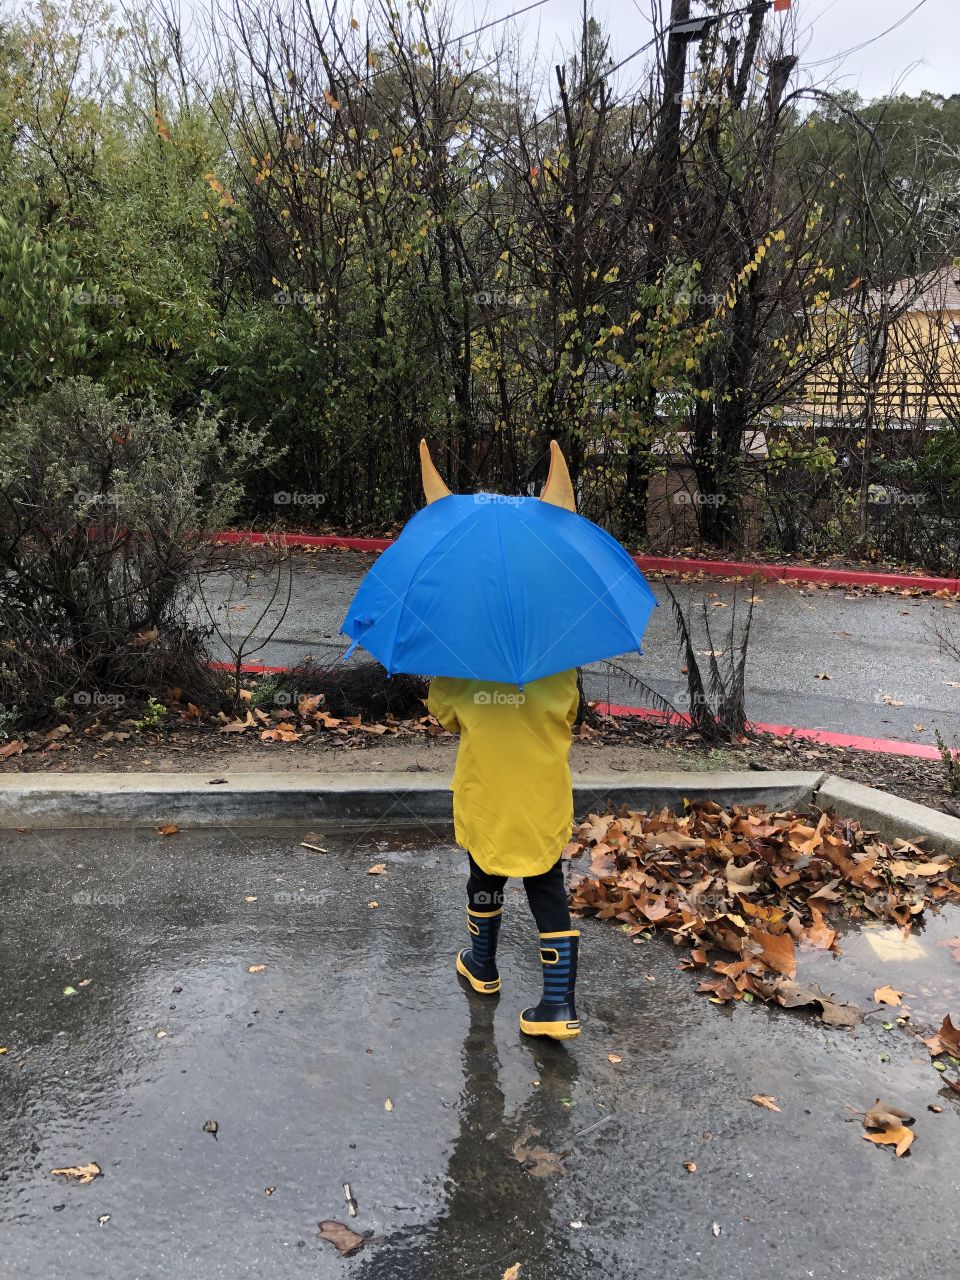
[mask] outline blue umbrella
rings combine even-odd
[[[656,598],[627,551],[608,532],[572,511],[572,488],[556,444],[550,477],[541,498],[449,494],[422,448],[428,505],[416,514],[363,578],[340,630],[354,641],[347,656],[360,644],[393,673],[457,677],[523,685],[554,673],[630,651],[637,651]]]

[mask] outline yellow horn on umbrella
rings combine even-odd
[[[432,461],[427,444],[425,439],[421,439],[419,447],[422,475],[422,482],[427,504],[447,496],[451,496],[451,492],[441,477]]]
[[[575,495],[566,462],[556,440],[552,440],[550,446],[551,458],[548,476],[540,496],[541,500],[575,512],[576,508]]]

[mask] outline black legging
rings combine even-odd
[[[523,882],[530,908],[540,933],[561,932],[571,929],[571,922],[561,860],[559,859],[549,870],[539,875],[523,877]],[[508,877],[491,875],[482,870],[469,854],[470,872],[467,888],[469,906],[479,912],[490,911],[503,904],[503,890]]]

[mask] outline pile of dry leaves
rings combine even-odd
[[[643,935],[653,928],[665,931],[676,944],[691,948],[681,967],[705,971],[699,989],[716,1002],[758,998],[788,1007],[818,1005],[823,1022],[838,1026],[854,1026],[863,1016],[858,1007],[834,1001],[814,984],[804,987],[795,981],[799,946],[838,951],[837,931],[827,918],[832,911],[851,919],[875,918],[908,929],[929,906],[960,898],[960,890],[950,877],[953,864],[946,856],[930,857],[915,845],[898,839],[892,847],[848,819],[769,812],[759,807],[726,809],[707,802],[678,817],[669,811],[591,816],[576,829],[566,857],[590,856],[590,866],[575,883],[571,906],[580,914],[618,921],[630,934]]]
[[[387,713],[380,721],[364,723],[360,715],[331,715],[326,708],[324,693],[298,697],[293,708],[271,707],[267,711],[250,704],[250,691],[244,689],[241,694],[248,706],[246,717],[235,720],[220,714],[221,732],[227,734],[243,734],[249,732],[264,742],[295,742],[314,732],[327,730],[344,740],[343,745],[359,745],[359,735],[392,736],[419,733],[440,737],[444,732],[435,719],[428,714],[406,719],[398,719]]]

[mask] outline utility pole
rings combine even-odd
[[[652,233],[648,271],[652,280],[665,265],[670,238],[670,228],[674,206],[674,192],[679,161],[686,54],[689,36],[677,26],[688,22],[690,17],[690,0],[672,0],[666,55],[660,129],[657,143],[654,176],[656,194],[653,209],[654,229]]]

